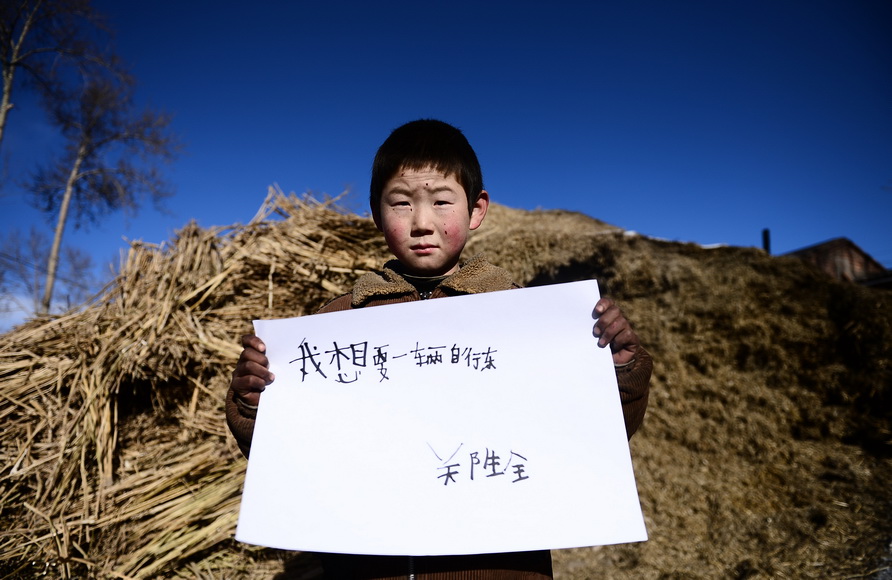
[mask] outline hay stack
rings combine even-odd
[[[0,537],[3,571],[33,572],[31,561],[50,566],[63,578],[85,568],[97,576],[148,577],[200,552],[213,549],[232,536],[244,463],[227,434],[220,406],[239,347],[239,336],[250,331],[252,318],[304,315],[350,287],[354,277],[381,261],[384,250],[370,221],[336,212],[331,203],[286,196],[273,190],[259,213],[248,225],[204,230],[189,224],[167,246],[133,245],[116,280],[85,310],[62,317],[33,321],[0,338],[3,437],[0,506],[5,530]]]
[[[562,578],[695,578],[771,576],[802,578],[863,575],[883,566],[881,549],[890,536],[889,454],[892,377],[892,301],[889,294],[835,283],[793,259],[772,258],[757,250],[730,248],[712,250],[627,236],[610,225],[570,212],[523,212],[494,205],[484,227],[471,238],[468,253],[483,251],[527,286],[597,277],[622,303],[657,360],[651,406],[643,428],[633,440],[633,458],[651,541],[641,544],[555,552],[555,570]],[[272,191],[258,214],[248,225],[204,230],[189,224],[167,245],[133,244],[116,280],[90,306],[66,316],[33,321],[0,338],[0,420],[4,426],[0,454],[0,577],[203,578],[313,577],[317,567],[311,557],[242,546],[232,540],[245,464],[224,425],[222,402],[243,333],[250,332],[251,319],[304,315],[350,287],[356,276],[383,263],[388,253],[370,220],[341,212],[332,204]]]

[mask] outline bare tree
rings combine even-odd
[[[0,103],[0,145],[2,141],[8,113],[13,107],[13,95],[17,82],[29,84],[43,95],[61,95],[62,82],[65,77],[60,69],[69,68],[77,72],[94,67],[105,67],[112,58],[101,56],[94,40],[100,32],[105,32],[105,27],[101,19],[91,6],[89,0],[3,0],[0,4],[0,63],[2,67],[2,99]],[[17,75],[21,70],[23,77]]]
[[[19,312],[25,315],[33,315],[40,307],[46,275],[45,267],[50,249],[49,237],[32,225],[27,237],[17,230],[11,230],[0,238],[0,312]],[[61,249],[66,256],[59,274],[59,289],[65,300],[65,309],[81,303],[88,298],[96,282],[92,259],[89,254],[79,249],[66,246]]]
[[[0,287],[2,291],[2,310],[7,311],[18,311],[34,313],[39,305],[41,281],[44,277],[41,273],[49,245],[47,237],[32,226],[28,236],[24,236],[17,230],[10,231],[0,243],[0,273],[2,280]]]
[[[135,114],[132,99],[133,82],[131,78],[120,73],[113,77],[108,75],[91,77],[81,92],[70,99],[55,100],[50,103],[54,122],[58,125],[67,142],[65,155],[53,164],[38,171],[29,187],[35,206],[56,218],[55,234],[48,259],[46,281],[39,313],[47,313],[50,309],[62,238],[71,210],[77,227],[85,221],[94,221],[111,211],[135,212],[144,198],[149,197],[160,210],[161,202],[170,194],[154,163],[159,161],[171,161],[179,145],[168,130],[170,117],[148,110]]]

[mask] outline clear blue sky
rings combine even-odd
[[[113,215],[96,228],[67,232],[65,242],[89,250],[98,262],[110,262],[125,245],[121,236],[158,243],[194,218],[202,227],[249,221],[274,182],[287,191],[337,194],[350,187],[350,207],[365,212],[369,169],[374,150],[396,125],[421,117],[441,118],[462,128],[479,154],[486,186],[494,200],[511,207],[573,209],[621,227],[655,237],[706,244],[760,246],[762,228],[771,228],[774,253],[783,253],[839,236],[848,237],[887,267],[892,266],[892,2],[885,0],[742,1],[504,2],[302,2],[162,1],[142,2],[94,1],[117,32],[118,53],[133,67],[140,101],[170,112],[186,150],[168,171],[176,191],[166,216],[145,205],[136,218]],[[3,230],[46,221],[26,204],[15,184],[59,143],[32,99],[19,92],[2,148],[7,169],[0,209]]]

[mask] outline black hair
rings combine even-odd
[[[395,129],[379,148],[373,162],[370,189],[370,205],[373,212],[378,212],[384,187],[398,172],[404,169],[418,170],[431,168],[448,176],[454,176],[467,194],[469,214],[483,189],[482,172],[476,154],[465,136],[458,128],[439,120],[423,119],[407,123]]]

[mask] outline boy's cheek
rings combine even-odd
[[[400,227],[396,225],[393,225],[384,232],[385,238],[389,243],[392,241],[398,241],[405,237],[405,229]]]
[[[392,227],[383,231],[385,242],[392,253],[397,253],[402,248],[405,237],[398,228]]]

